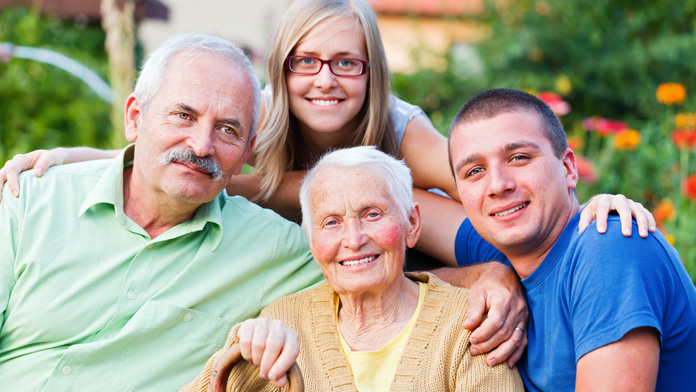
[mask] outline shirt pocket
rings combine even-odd
[[[174,391],[196,377],[212,354],[221,348],[233,323],[229,320],[193,309],[180,307],[155,301],[148,301],[138,311],[124,328],[122,345],[117,345],[119,350],[112,368],[111,386],[120,391]]]

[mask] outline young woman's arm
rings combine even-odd
[[[30,152],[26,154],[17,154],[11,160],[7,161],[2,169],[0,169],[0,190],[6,181],[15,197],[19,196],[19,190],[18,176],[22,172],[33,168],[35,176],[39,177],[43,175],[49,167],[59,165],[91,160],[115,158],[118,154],[120,150],[101,150],[89,147],[81,147],[65,148],[60,147],[50,150],[38,150]]]
[[[459,200],[454,179],[449,164],[448,158],[447,139],[436,130],[424,115],[417,115],[407,124],[399,153],[407,165],[412,171],[414,187],[426,190],[436,188],[441,190],[455,200]]]
[[[299,197],[299,193],[302,181],[307,171],[292,171],[285,172],[280,185],[274,194],[267,201],[256,201],[256,203],[262,206],[273,210],[285,218],[293,221],[300,222],[301,216]],[[228,195],[240,195],[245,197],[250,200],[255,200],[256,196],[260,194],[261,174],[241,174],[231,177],[227,190]]]

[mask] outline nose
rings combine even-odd
[[[337,83],[336,76],[331,72],[330,65],[327,63],[321,65],[318,75],[316,73],[314,82],[315,86],[321,89],[326,90],[334,87]]]
[[[209,126],[205,124],[199,124],[191,129],[192,132],[187,139],[187,144],[197,156],[202,157],[212,155],[214,151],[213,137],[214,133],[213,126]]]
[[[501,166],[488,167],[488,192],[489,196],[500,196],[515,189],[516,183],[509,168]]]
[[[354,220],[346,220],[344,228],[344,234],[342,242],[343,246],[353,250],[357,250],[368,242],[368,237],[363,233],[362,228],[359,222]]]

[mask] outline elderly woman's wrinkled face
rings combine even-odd
[[[414,246],[420,231],[420,217],[416,209],[411,211],[408,218],[403,217],[389,193],[379,174],[366,168],[329,168],[318,174],[313,183],[310,193],[310,202],[312,206],[312,218],[309,228],[312,232],[311,250],[314,257],[329,283],[336,292],[357,294],[364,291],[378,292],[387,287],[403,274],[402,269],[406,248]]]

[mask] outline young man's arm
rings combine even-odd
[[[455,268],[442,268],[430,271],[445,281],[455,286],[470,288],[470,300],[465,323],[462,327],[475,330],[471,336],[471,351],[472,355],[491,352],[487,355],[487,363],[491,366],[504,362],[511,367],[520,359],[527,343],[527,337],[525,332],[528,316],[528,312],[522,287],[516,274],[510,267],[498,262],[488,262]]]
[[[653,328],[647,327],[632,329],[616,342],[611,343],[589,352],[580,358],[577,364],[576,391],[628,391],[635,392],[655,390],[660,354],[660,344],[657,331]]]

